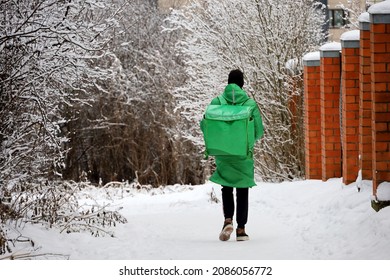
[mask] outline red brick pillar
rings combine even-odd
[[[342,57],[342,71],[341,75],[342,91],[342,96],[341,100],[342,104],[342,127],[341,131],[342,151],[342,169],[343,183],[347,185],[356,181],[359,169],[359,87],[359,60],[360,30],[347,31],[341,35]]]
[[[341,47],[340,43],[330,43],[323,45],[320,49],[320,59],[321,63],[320,67],[321,109],[321,136],[322,158],[322,180],[326,180],[332,178],[342,176],[341,159],[341,148],[340,125],[340,88],[341,60],[340,55]]]
[[[359,101],[359,117],[360,115],[359,124],[359,167],[363,180],[372,180],[372,125],[371,114],[372,110],[371,93],[371,64],[370,41],[370,24],[369,13],[365,12],[359,16],[360,40],[360,61],[359,80],[360,84],[359,93],[360,100]]]
[[[320,52],[307,53],[303,58],[304,72],[304,123],[305,145],[305,175],[307,179],[322,179],[321,148],[321,111],[320,102],[321,98],[320,89]]]
[[[372,112],[373,168],[373,195],[377,196],[377,189],[380,184],[385,181],[390,182],[390,1],[385,1],[369,7],[370,17],[371,67]]]

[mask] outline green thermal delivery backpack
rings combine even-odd
[[[222,96],[218,96],[221,105],[209,105],[206,109],[204,116],[201,122],[201,128],[203,133],[206,149],[206,158],[208,155],[215,156],[246,156],[250,153],[252,153],[255,140],[254,127],[254,121],[252,117],[252,107],[243,105],[249,98],[242,104],[232,105],[227,104],[227,102]]]

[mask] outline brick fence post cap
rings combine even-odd
[[[325,44],[320,47],[320,54],[321,58],[330,57],[337,58],[335,57],[340,57],[341,47],[341,43],[337,42],[331,42]]]
[[[341,41],[359,41],[360,39],[360,30],[351,30],[353,31],[348,31],[343,33],[340,38]]]
[[[343,33],[340,38],[342,48],[359,48],[360,44],[360,30],[351,30],[353,31],[348,31]]]
[[[311,52],[304,55],[303,57],[303,61],[311,61],[320,60],[320,52],[318,51],[314,51],[316,52]]]
[[[358,18],[359,26],[360,30],[366,31],[370,30],[370,14],[367,12],[363,12]]]
[[[369,13],[372,14],[390,14],[390,1],[385,1],[378,3],[371,6],[368,10]]]
[[[320,52],[318,51],[314,52],[310,52],[304,55],[303,58],[303,65],[306,66],[320,66]]]
[[[330,42],[325,44],[320,47],[320,51],[340,51],[341,49],[341,43],[337,42]]]
[[[358,18],[358,21],[363,23],[364,22],[369,23],[370,21],[369,13],[367,12],[362,13]]]

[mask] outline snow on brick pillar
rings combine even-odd
[[[360,32],[359,30],[353,30],[342,34],[340,38],[342,49],[342,71],[341,75],[342,93],[341,91],[342,113],[341,115],[342,119],[341,139],[342,143],[342,169],[343,183],[347,185],[356,181],[359,169],[359,87],[359,60]]]
[[[390,182],[390,1],[385,1],[374,5],[369,8],[370,18],[371,66],[371,80],[372,102],[372,113],[373,169],[373,195],[377,197],[377,189],[380,184],[384,182]]]
[[[341,162],[341,149],[340,126],[340,76],[341,72],[340,67],[341,60],[340,55],[341,47],[340,43],[333,42],[321,46],[320,51],[320,84],[321,106],[321,135],[322,161],[322,180],[325,180],[336,177],[341,177],[342,173]]]
[[[371,93],[371,65],[370,42],[370,24],[369,13],[365,12],[359,16],[360,38],[360,61],[359,80],[360,84],[359,91],[359,117],[360,115],[359,124],[359,167],[361,174],[363,180],[372,180],[372,125],[371,114],[372,110]]]
[[[303,58],[304,72],[304,123],[305,145],[305,175],[307,179],[322,179],[321,151],[321,114],[320,101],[321,97],[320,92],[320,52],[307,53]]]

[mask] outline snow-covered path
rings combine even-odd
[[[47,230],[39,226],[26,226],[23,231],[24,235],[31,237],[37,245],[43,246],[39,253],[51,253],[68,255],[70,259],[97,260],[145,260],[234,259],[302,260],[345,259],[390,259],[390,206],[376,213],[370,206],[371,189],[367,185],[359,193],[354,185],[342,186],[340,179],[333,179],[326,182],[312,180],[282,183],[278,184],[262,183],[250,190],[250,209],[247,230],[251,240],[247,242],[236,242],[233,234],[231,241],[222,242],[217,239],[223,222],[221,203],[211,202],[211,193],[215,193],[217,198],[221,199],[220,186],[210,183],[199,186],[171,186],[154,195],[150,193],[127,193],[119,195],[119,190],[111,189],[109,202],[124,209],[120,211],[127,219],[129,223],[117,225],[114,229],[115,237],[93,237],[86,233],[59,234],[56,230]],[[108,199],[101,190],[91,189],[87,192],[101,201]]]

